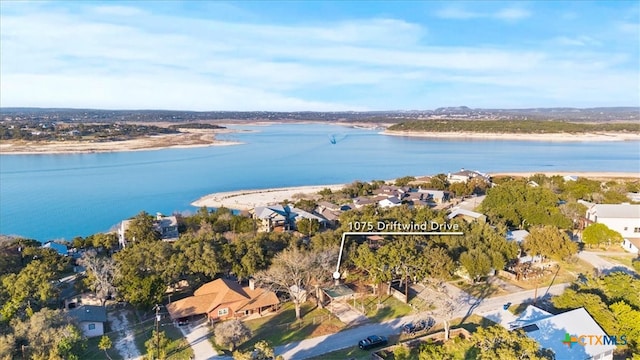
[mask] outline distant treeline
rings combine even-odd
[[[177,130],[181,128],[186,129],[224,129],[227,127],[212,124],[202,123],[183,123],[181,124],[173,125],[169,126],[169,128]]]
[[[100,142],[128,140],[145,136],[165,134],[175,134],[180,132],[176,129],[149,125],[125,124],[61,124],[50,122],[44,122],[36,124],[25,122],[18,123],[14,122],[8,123],[0,123],[0,139],[5,140],[26,140],[49,141],[63,141],[67,140]]]
[[[450,132],[462,132],[466,131],[470,132],[491,133],[578,133],[601,132],[640,132],[640,123],[600,123],[596,124],[582,123],[576,123],[561,121],[517,120],[421,120],[419,121],[409,121],[403,122],[390,126],[387,130],[396,131]]]

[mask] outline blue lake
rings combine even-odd
[[[377,131],[322,124],[289,124],[283,125],[237,127],[251,132],[228,134],[219,138],[244,142],[243,145],[232,146],[126,152],[50,155],[0,155],[0,233],[20,235],[42,241],[88,235],[109,229],[120,221],[141,211],[171,213],[178,211],[194,211],[191,202],[208,193],[234,190],[320,184],[346,183],[358,180],[389,179],[406,175],[421,175],[452,172],[464,168],[487,172],[512,171],[609,171],[640,172],[640,142],[554,142],[487,140],[444,140],[398,137],[379,135]],[[330,144],[331,135],[335,136],[336,144]]]

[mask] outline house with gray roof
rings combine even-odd
[[[67,246],[62,244],[56,243],[52,241],[48,241],[40,247],[43,248],[47,248],[51,249],[55,251],[60,255],[63,256],[67,256],[68,254],[68,250]]]
[[[84,305],[68,311],[68,315],[77,321],[81,330],[85,336],[89,337],[102,336],[104,333],[104,323],[107,321],[106,308],[102,306]]]
[[[552,351],[557,359],[591,359],[612,360],[616,344],[623,342],[619,335],[609,336],[583,307],[555,315],[529,304],[526,310],[516,320],[509,323],[509,327],[513,330],[518,329],[522,330],[525,335],[537,341],[541,347]]]
[[[453,208],[451,212],[447,216],[447,220],[451,220],[455,218],[461,218],[468,222],[478,221],[483,223],[486,222],[486,215],[469,210],[460,208]]]
[[[158,233],[163,241],[168,241],[170,242],[178,240],[179,237],[178,224],[176,216],[165,216],[161,213],[157,213],[153,221],[154,230]],[[117,232],[120,246],[124,248],[129,241],[135,241],[135,239],[126,239],[126,233],[130,225],[132,220],[130,219],[121,222]]]

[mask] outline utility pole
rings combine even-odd
[[[160,315],[159,313],[160,307],[157,303],[154,309],[156,312],[155,320],[156,334],[156,359],[159,359],[160,357],[159,349],[160,345],[159,340],[159,329]]]

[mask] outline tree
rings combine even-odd
[[[142,211],[132,219],[126,232],[126,237],[129,241],[134,242],[146,242],[155,241],[160,239],[160,234],[155,230],[154,226],[153,217],[144,211]]]
[[[276,255],[271,266],[267,270],[256,273],[255,276],[257,282],[273,288],[277,291],[285,292],[290,295],[295,307],[296,319],[301,319],[301,309],[302,299],[300,295],[302,290],[307,291],[310,287],[312,281],[317,277],[318,271],[322,271],[322,267],[317,260],[327,257],[321,256],[316,252],[308,252],[294,247],[287,249]]]
[[[29,357],[35,359],[56,359],[60,358],[73,360],[78,359],[79,354],[84,350],[86,343],[77,327],[72,324],[70,320],[63,311],[44,308],[25,320],[15,319],[11,324],[16,341],[16,344],[22,344],[27,346],[29,350]]]
[[[566,259],[577,253],[578,247],[576,243],[570,240],[566,234],[553,226],[537,226],[530,229],[530,233],[525,239],[523,243],[523,247],[529,254],[540,255],[550,258],[561,260]]]
[[[593,223],[585,228],[582,234],[582,238],[583,242],[589,245],[590,248],[593,245],[597,245],[605,243],[609,244],[614,243],[621,243],[623,240],[621,234],[609,228],[605,224],[599,223]]]
[[[416,180],[417,179],[413,176],[406,176],[398,178],[395,181],[395,185],[401,187],[406,186],[411,182]]]
[[[297,226],[299,232],[308,236],[312,235],[318,231],[320,227],[320,224],[318,220],[314,219],[312,219],[302,218],[296,222],[296,226]]]
[[[107,300],[116,293],[116,289],[114,285],[115,269],[115,265],[114,261],[111,257],[98,256],[95,250],[89,250],[84,253],[77,263],[85,267],[89,275],[90,283],[90,287],[101,301],[103,307]]]
[[[411,356],[410,351],[406,345],[400,344],[393,350],[394,359],[399,360],[409,360],[411,359],[410,354]]]
[[[241,320],[233,319],[218,324],[214,329],[215,342],[222,347],[227,347],[233,352],[239,344],[247,340],[251,337],[251,331]]]
[[[635,350],[640,350],[640,311],[634,309],[629,305],[623,301],[619,301],[609,306],[615,317],[619,325],[618,333],[626,335],[629,342],[629,347]]]
[[[262,340],[258,342],[254,345],[254,350],[249,352],[241,352],[237,351],[233,353],[233,359],[236,360],[284,360],[283,356],[275,356],[274,350],[267,341]]]
[[[563,310],[570,310],[581,307],[584,307],[594,319],[603,329],[608,334],[616,334],[618,326],[614,316],[600,296],[592,293],[577,291],[568,287],[560,296],[553,297],[552,300],[553,305],[558,309]]]
[[[473,249],[469,251],[462,253],[460,257],[460,262],[474,282],[478,281],[482,277],[487,276],[491,268],[491,259],[483,252],[478,249]]]
[[[510,331],[501,326],[496,325],[486,328],[480,327],[472,337],[474,344],[472,350],[477,354],[475,358],[481,360],[485,359],[489,360],[498,359],[511,360],[524,359],[535,360],[548,358],[540,350],[540,345],[533,339],[528,337],[519,330]]]
[[[56,273],[55,264],[48,262],[44,259],[30,261],[18,274],[9,274],[1,278],[2,288],[6,301],[0,309],[1,320],[7,321],[13,317],[18,311],[23,310],[29,305],[38,309],[44,306],[57,295],[59,290],[52,283]]]
[[[167,359],[167,351],[170,340],[166,335],[164,331],[157,332],[154,329],[151,336],[145,343],[145,347],[149,360],[162,360]]]
[[[112,346],[112,342],[109,336],[105,335],[103,335],[100,340],[98,347],[99,349],[104,351],[106,356],[111,360],[111,358],[108,352],[108,351]]]

